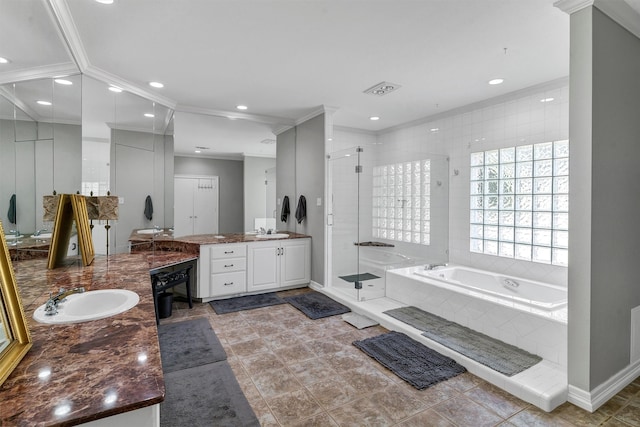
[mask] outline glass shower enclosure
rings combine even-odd
[[[362,147],[358,146],[333,152],[328,157],[329,210],[327,239],[330,250],[328,272],[332,291],[351,301],[363,301],[384,297],[386,292],[385,273],[388,269],[398,268],[427,263],[448,263],[448,165],[448,156],[419,152],[401,151],[386,152],[381,146]]]

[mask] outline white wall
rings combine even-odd
[[[265,181],[266,179],[266,170],[276,166],[276,158],[248,157],[244,157],[244,166],[243,170],[244,176],[244,231],[254,230],[254,218],[279,218],[279,214],[266,211],[267,205],[267,194]]]
[[[121,198],[119,209],[119,219],[113,223],[112,233],[109,245],[109,253],[128,252],[128,239],[133,229],[145,228],[164,225],[164,183],[165,165],[164,136],[143,132],[116,130],[112,130],[111,145],[111,188],[112,194]],[[147,220],[144,214],[145,200],[147,195],[151,196],[154,210],[152,221]]]
[[[562,285],[566,284],[567,268],[469,252],[469,165],[471,153],[497,148],[531,144],[568,138],[568,81],[563,79],[471,105],[413,124],[390,130],[379,136],[378,140],[384,153],[381,157],[387,157],[393,153],[408,152],[420,157],[429,153],[439,153],[450,157],[449,174],[449,261],[498,272]],[[540,99],[554,97],[554,102],[541,103]],[[430,130],[438,128],[437,132]]]

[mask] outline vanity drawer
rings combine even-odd
[[[242,257],[246,257],[246,245],[237,245],[221,244],[219,245],[215,245],[210,248],[210,255],[212,260],[217,259],[221,259]]]
[[[246,268],[246,258],[230,258],[226,259],[212,259],[210,272],[211,274],[220,273],[230,272],[235,271],[244,271]]]
[[[246,271],[239,271],[237,272],[223,273],[211,275],[210,290],[212,296],[216,296],[246,292]]]

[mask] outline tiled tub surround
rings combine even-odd
[[[179,262],[194,256],[176,253],[154,254],[142,253],[97,257],[91,266],[83,267],[81,261],[70,259],[65,266],[54,270],[46,270],[47,259],[14,262],[16,277],[33,341],[33,347],[0,388],[0,425],[15,426],[58,425],[75,425],[112,416],[120,417],[139,409],[148,409],[164,400],[164,382],[162,373],[149,271],[152,267]],[[46,301],[50,292],[55,292],[61,287],[69,288],[83,286],[87,290],[110,289],[127,289],[138,293],[140,300],[136,306],[126,312],[104,319],[69,325],[49,325],[35,322],[32,317],[34,310]]]

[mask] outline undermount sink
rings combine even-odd
[[[37,308],[33,314],[33,318],[40,323],[53,324],[63,324],[78,323],[106,318],[126,311],[137,305],[139,301],[139,297],[137,293],[128,290],[120,289],[104,289],[69,295],[63,300],[58,303],[58,310],[57,314],[51,315],[46,314],[44,304]]]
[[[140,234],[157,234],[162,232],[162,230],[160,229],[140,229],[142,230],[137,230],[137,233]]]
[[[288,234],[284,233],[274,233],[270,234],[260,234],[256,235],[257,238],[268,239],[273,239],[288,238],[289,236]]]

